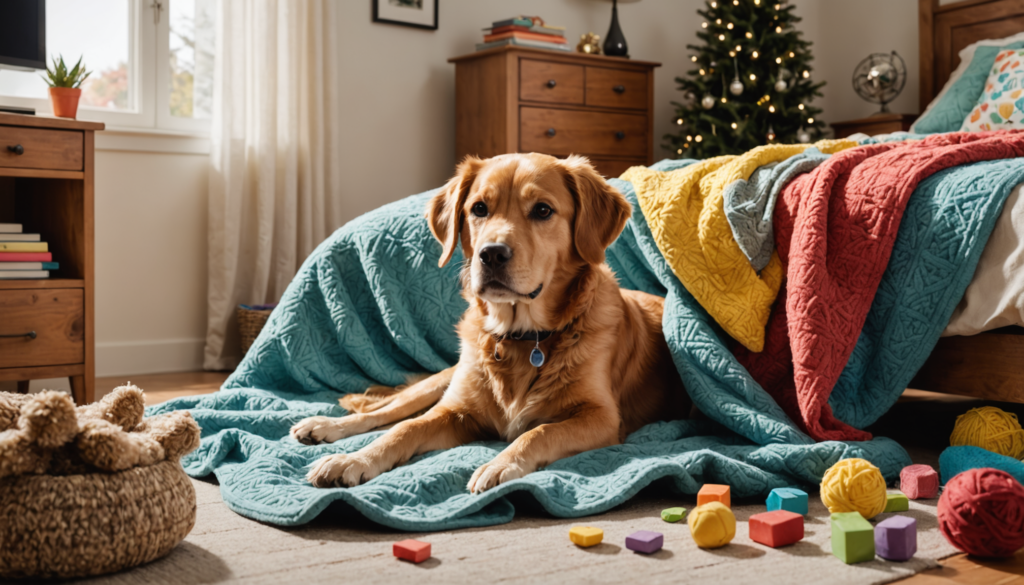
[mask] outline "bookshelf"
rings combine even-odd
[[[20,391],[26,391],[31,379],[69,377],[76,404],[85,404],[94,401],[95,358],[94,353],[94,133],[104,128],[104,124],[54,118],[0,113],[0,223],[22,223],[25,232],[41,234],[59,267],[47,279],[0,280],[0,380],[16,380]]]

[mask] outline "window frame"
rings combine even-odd
[[[170,4],[176,0],[129,0],[129,42],[130,78],[132,97],[131,110],[115,111],[80,105],[77,118],[81,120],[103,122],[108,130],[132,133],[173,134],[209,137],[210,120],[174,117],[169,113],[171,78],[169,63],[170,53]],[[0,94],[0,105],[34,108],[38,114],[53,115],[49,99],[16,97]]]

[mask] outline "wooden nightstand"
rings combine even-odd
[[[17,380],[19,392],[27,391],[29,379],[69,377],[75,402],[81,405],[94,401],[94,166],[94,132],[104,128],[104,124],[52,118],[0,113],[0,223],[21,223],[26,233],[39,233],[59,267],[49,279],[0,280],[0,380]]]
[[[862,133],[872,136],[879,134],[903,131],[908,131],[918,116],[914,114],[880,114],[861,119],[843,122],[832,123],[831,125],[835,133],[835,138],[844,138],[856,133]]]
[[[456,66],[456,160],[470,154],[487,157],[516,152],[537,152],[562,157],[572,154],[586,155],[602,175],[615,178],[631,166],[653,163],[653,88],[654,70],[660,63],[520,47],[501,47],[450,59]]]

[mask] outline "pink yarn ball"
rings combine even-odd
[[[1009,474],[992,468],[980,468],[966,471],[957,475],[948,482],[939,500],[937,511],[940,531],[953,546],[970,554],[985,557],[1008,557],[1024,546],[1024,487]]]

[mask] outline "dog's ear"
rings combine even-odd
[[[607,183],[594,169],[587,159],[581,156],[574,155],[560,162],[565,172],[566,185],[573,197],[576,208],[574,224],[574,242],[578,255],[586,262],[592,264],[604,263],[605,258],[605,249],[618,237],[632,213],[631,205],[619,191]]]
[[[483,165],[483,161],[475,156],[467,156],[457,167],[455,176],[451,178],[438,194],[434,196],[430,203],[427,216],[430,229],[434,236],[442,245],[443,249],[438,266],[443,267],[449,262],[457,244],[464,220],[463,206],[478,172]]]

